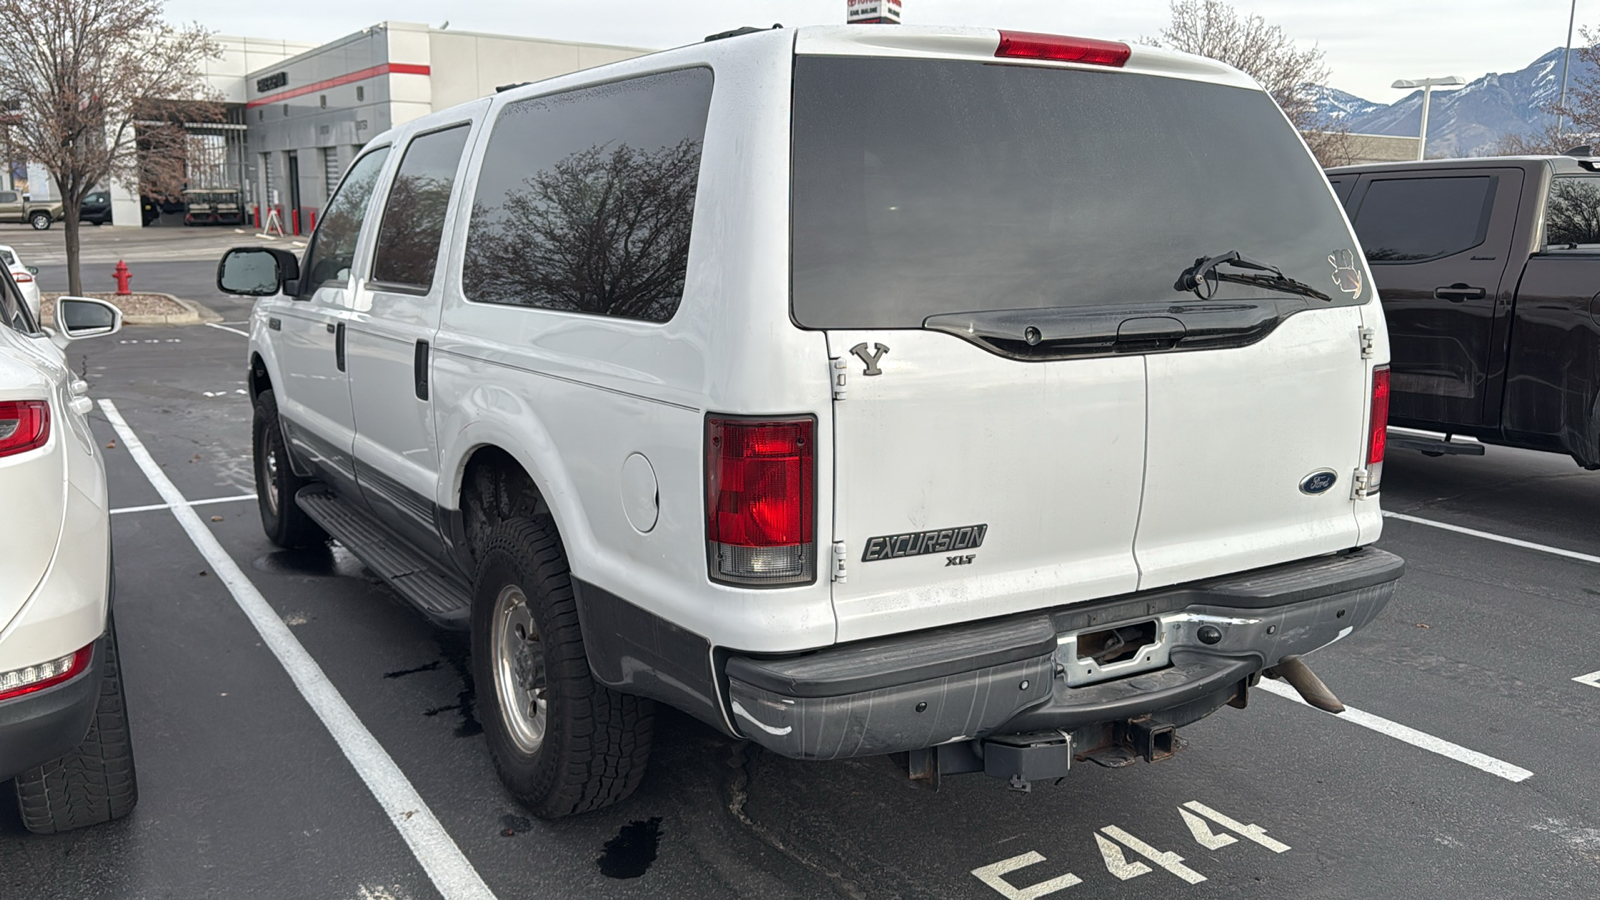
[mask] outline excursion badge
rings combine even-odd
[[[952,528],[874,537],[867,539],[862,561],[866,562],[975,549],[982,545],[987,529],[986,523]]]

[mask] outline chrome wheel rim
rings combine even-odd
[[[269,513],[276,517],[279,510],[278,463],[275,450],[268,441],[261,455],[261,471],[263,483],[263,494]]]
[[[500,593],[494,607],[492,640],[494,680],[501,717],[512,740],[523,753],[532,754],[539,750],[545,734],[547,718],[546,676],[541,642],[525,593],[517,585],[507,585]]]

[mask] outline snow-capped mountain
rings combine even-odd
[[[1489,73],[1456,90],[1435,90],[1431,101],[1428,142],[1429,155],[1470,156],[1488,154],[1503,133],[1532,133],[1550,122],[1546,108],[1557,100],[1561,85],[1563,48],[1555,48],[1516,73]],[[1419,129],[1422,94],[1419,90],[1389,105],[1373,103],[1330,87],[1320,92],[1319,104],[1324,115],[1358,133],[1415,135]],[[1568,81],[1569,86],[1583,78],[1596,78],[1596,69],[1573,55]]]
[[[1333,87],[1308,85],[1304,88],[1315,104],[1319,117],[1324,120],[1338,122],[1362,118],[1385,107],[1381,104],[1372,102]]]

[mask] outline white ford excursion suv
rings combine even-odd
[[[1357,241],[1313,158],[1267,94],[1240,72],[1203,59],[1109,42],[981,29],[854,26],[750,31],[530,85],[419,119],[374,139],[351,165],[302,258],[259,246],[229,251],[218,268],[221,289],[256,297],[248,360],[262,520],[272,541],[291,547],[336,538],[439,624],[468,628],[487,741],[507,786],[543,817],[583,812],[626,797],[643,775],[655,700],[785,756],[812,760],[903,753],[913,778],[980,770],[1022,787],[1082,762],[1171,756],[1175,729],[1245,698],[1265,670],[1328,708],[1337,703],[1298,658],[1367,625],[1390,599],[1404,564],[1374,548],[1388,386],[1386,330]]]

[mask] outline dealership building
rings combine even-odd
[[[206,80],[224,101],[222,121],[188,124],[187,183],[193,189],[237,189],[249,214],[263,217],[274,207],[285,232],[308,233],[339,178],[361,146],[382,131],[436,111],[494,93],[497,86],[535,81],[652,52],[645,49],[463,32],[411,23],[385,22],[323,45],[237,37],[217,38],[223,56],[206,62]],[[112,185],[114,224],[140,224],[139,197],[130,186]]]

